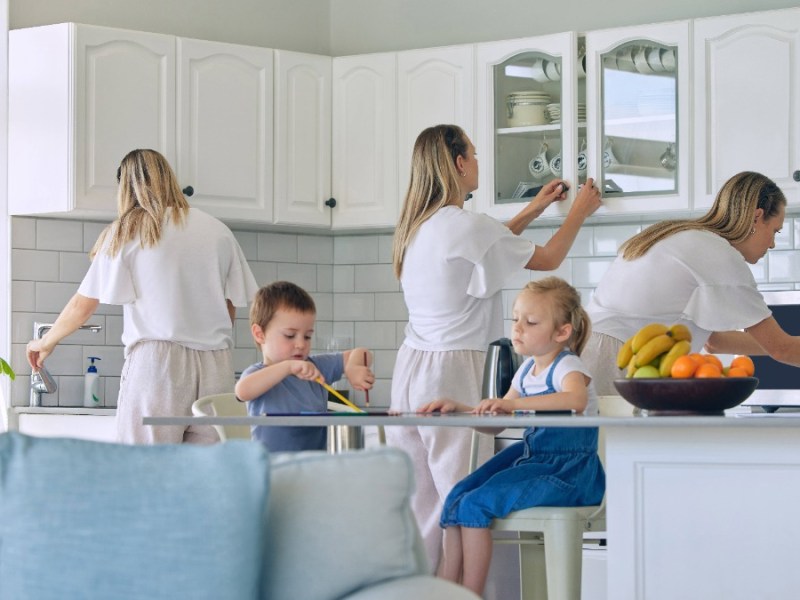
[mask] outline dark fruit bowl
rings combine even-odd
[[[730,378],[719,378],[659,379],[635,378],[614,380],[615,387],[626,400],[638,408],[649,411],[665,413],[686,413],[719,414],[740,404],[751,395],[758,385],[758,379],[754,377]]]

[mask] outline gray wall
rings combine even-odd
[[[10,0],[10,29],[65,22],[74,22],[169,34],[193,38],[324,54],[330,54],[330,5],[328,0]]]
[[[566,31],[586,31],[620,26],[797,6],[797,0],[665,0],[660,2],[628,0],[434,0],[10,0],[10,25],[11,29],[70,21],[213,40],[323,54],[334,56],[516,38]]]

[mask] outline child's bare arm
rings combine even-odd
[[[359,347],[343,352],[344,370],[345,376],[351,385],[357,390],[362,391],[371,389],[375,381],[375,375],[369,367],[371,360],[370,352],[365,348]]]
[[[240,378],[235,387],[235,393],[237,398],[243,401],[250,401],[262,395],[289,376],[293,375],[303,380],[314,380],[323,376],[311,361],[295,360],[286,360],[268,366]]]

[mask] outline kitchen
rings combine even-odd
[[[462,3],[435,2],[396,3],[340,0],[336,2],[245,2],[236,15],[219,15],[211,5],[199,12],[194,3],[173,3],[148,12],[139,5],[116,3],[110,12],[107,2],[83,2],[60,6],[22,0],[9,3],[10,29],[60,22],[77,22],[332,56],[402,51],[607,28],[794,6],[792,2],[764,1],[703,3],[680,2],[658,7],[636,2],[616,2],[614,10],[584,1],[568,10],[543,15],[541,7],[527,2]],[[391,274],[390,257],[391,234],[389,227],[327,232],[322,228],[264,228],[251,225],[232,225],[259,281],[289,277],[313,292],[320,308],[319,334],[347,337],[376,351],[375,369],[380,380],[372,397],[373,404],[386,406],[395,350],[401,340],[405,316],[401,293]],[[3,352],[21,375],[6,395],[15,407],[28,404],[27,375],[23,351],[34,321],[50,321],[75,289],[85,267],[86,254],[102,225],[95,220],[10,217],[1,217],[10,223],[10,266],[0,279],[5,287],[0,300],[6,318]],[[112,407],[122,355],[117,343],[122,314],[106,306],[97,318],[104,327],[100,334],[81,334],[74,345],[65,345],[62,366],[55,366],[62,392],[55,398],[44,398],[45,405],[78,406],[87,355],[100,355],[106,405]],[[589,294],[621,241],[658,216],[626,214],[624,218],[598,217],[580,236],[563,266],[556,273]],[[794,289],[800,280],[800,230],[795,219],[789,219],[770,256],[754,268],[757,280],[765,290]],[[240,313],[236,329],[236,369],[254,362],[255,353],[249,338],[245,315]],[[533,239],[548,238],[555,223],[551,219],[544,228],[532,228],[525,234]],[[395,177],[401,183],[407,171],[406,161],[398,159]],[[489,175],[487,150],[481,156],[484,179]],[[523,273],[507,292],[509,296],[528,278]],[[397,198],[403,185],[399,182],[392,187]],[[759,148],[742,148],[756,157]]]

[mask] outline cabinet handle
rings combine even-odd
[[[793,173],[793,177],[794,181],[799,182],[800,182],[800,170],[795,170]]]
[[[188,186],[182,190],[183,194],[188,197],[190,197],[194,194],[194,190],[192,186]]]
[[[329,198],[329,199],[325,201],[325,205],[331,208],[335,207],[336,206],[336,202],[335,198]]]

